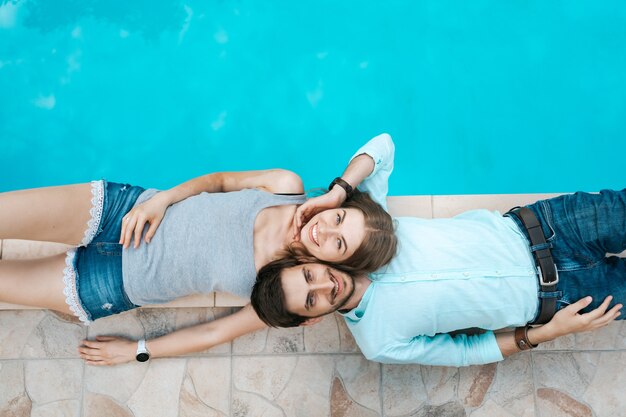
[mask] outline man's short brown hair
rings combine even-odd
[[[251,305],[261,320],[271,327],[297,327],[306,321],[309,317],[302,316],[289,311],[286,306],[286,301],[281,279],[283,270],[300,265],[303,263],[294,257],[287,257],[270,262],[259,270],[256,281],[253,288],[251,298]]]

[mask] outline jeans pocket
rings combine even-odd
[[[545,220],[542,229],[544,233],[546,241],[549,243],[553,242],[557,238],[553,221],[553,216],[551,208],[548,200],[543,200],[539,202],[544,219]]]
[[[99,254],[105,256],[122,256],[122,245],[118,243],[106,242],[96,242],[96,249]]]

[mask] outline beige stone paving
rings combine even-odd
[[[189,324],[227,314],[230,308],[179,308],[133,312],[99,321],[88,329],[65,318],[39,310],[0,311],[0,416],[152,417],[159,416],[398,416],[513,416],[517,417],[578,416],[623,416],[626,404],[623,388],[626,383],[626,349],[611,344],[622,331],[621,323],[612,324],[588,346],[575,350],[570,346],[548,346],[534,352],[519,354],[501,363],[463,368],[452,368],[409,365],[383,365],[367,361],[360,355],[340,316],[330,316],[318,325],[300,329],[264,330],[210,350],[180,358],[159,359],[146,364],[134,363],[102,368],[85,366],[76,353],[76,348],[85,335],[114,334],[136,338],[145,335],[157,335]]]
[[[39,310],[0,310],[0,417],[157,417],[244,416],[283,417],[300,416],[365,417],[496,416],[527,417],[570,416],[621,417],[626,415],[626,371],[626,325],[614,323],[598,332],[571,336],[542,346],[531,353],[522,353],[497,364],[456,368],[409,365],[384,365],[365,361],[340,316],[329,316],[317,325],[296,329],[264,330],[203,352],[178,358],[157,359],[145,364],[133,363],[104,368],[85,366],[75,350],[82,339],[102,334],[111,334],[135,338],[156,336],[194,323],[215,319],[233,311],[232,306],[246,301],[218,294],[212,298],[184,301],[175,308],[145,308],[100,320],[87,329],[70,317]],[[504,211],[510,206],[536,200],[536,196],[494,196],[423,196],[394,199],[389,205],[396,215],[446,216],[455,214],[474,205]],[[2,258],[13,258],[43,255],[65,249],[51,246],[43,247],[26,242],[0,242]]]

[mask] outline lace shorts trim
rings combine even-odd
[[[65,296],[65,301],[75,316],[82,322],[88,326],[91,322],[88,315],[84,308],[83,308],[79,298],[77,285],[76,274],[74,266],[74,260],[76,252],[76,249],[71,249],[66,252],[64,275],[64,288],[63,292]]]
[[[91,323],[89,316],[81,304],[78,292],[77,280],[74,260],[76,253],[76,249],[71,249],[66,252],[64,275],[64,288],[63,292],[66,298],[65,300],[70,309],[79,320],[87,325]],[[79,246],[85,246],[89,244],[96,235],[100,226],[103,211],[104,201],[104,180],[91,181],[92,205],[90,212],[90,218],[87,223],[87,227],[82,240]]]
[[[91,198],[92,207],[90,210],[91,217],[87,223],[87,228],[85,231],[83,239],[80,246],[85,246],[91,242],[97,233],[99,228],[102,216],[104,203],[104,181],[100,180],[101,181],[92,181],[91,186],[92,200]]]

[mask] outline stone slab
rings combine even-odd
[[[409,217],[432,218],[433,214],[433,209],[432,202],[433,197],[428,195],[422,196],[395,196],[387,198],[387,202],[388,212],[395,217]]]
[[[557,196],[560,194],[496,194],[480,195],[460,195],[438,196],[433,196],[433,218],[439,218],[452,217],[468,210],[479,209],[497,210],[501,213],[504,213],[513,207],[533,203],[539,200]]]

